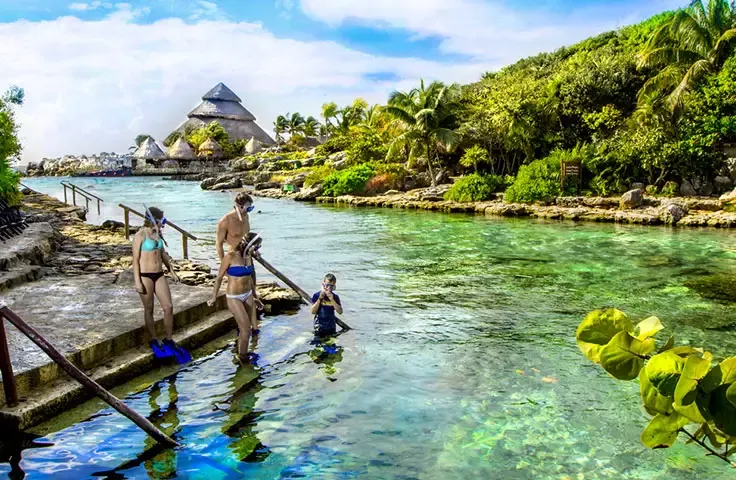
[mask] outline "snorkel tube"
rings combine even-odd
[[[161,231],[160,230],[158,223],[153,215],[145,204],[143,204],[145,211],[147,219],[151,222],[159,238],[162,239],[166,247],[168,247],[168,244],[163,236]]]
[[[244,250],[244,253],[248,252],[249,249],[254,245],[257,240],[261,238],[260,235],[261,234],[256,234],[252,240],[247,244]]]

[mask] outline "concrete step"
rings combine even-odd
[[[65,375],[48,383],[44,387],[35,389],[32,394],[22,398],[18,406],[12,408],[4,407],[0,412],[0,428],[27,429],[68,409],[93,396],[90,392],[74,380]],[[88,375],[105,388],[112,388],[161,365],[161,361],[155,359],[148,346],[138,346],[130,349],[114,357],[105,363],[85,371]],[[212,314],[197,322],[189,325],[174,334],[174,338],[181,346],[192,349],[234,330],[236,323],[229,311],[223,310]],[[185,369],[187,364],[180,367]]]
[[[12,238],[5,241],[0,241],[0,271],[6,271],[14,267],[26,264],[37,265],[42,265],[53,251],[57,234],[50,223],[30,223],[21,235]]]
[[[40,279],[44,273],[43,267],[36,265],[16,265],[4,271],[0,270],[0,292],[22,284],[34,281]]]

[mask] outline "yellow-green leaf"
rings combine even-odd
[[[709,373],[711,365],[711,355],[709,354],[704,356],[705,358],[694,355],[687,357],[679,380],[674,393],[674,398],[676,405],[685,406],[693,404],[695,400],[698,383]]]
[[[726,394],[727,400],[733,405],[736,407],[736,383],[734,383],[730,385],[731,386],[727,389]]]
[[[642,321],[638,323],[635,329],[635,335],[638,339],[643,340],[653,336],[664,328],[664,326],[658,318],[654,316],[651,316]]]
[[[667,397],[674,398],[675,390],[685,363],[684,359],[672,351],[674,350],[668,350],[653,357],[647,362],[646,371],[649,380],[659,393]]]
[[[667,341],[658,351],[658,353],[659,353],[672,349],[674,346],[674,336],[670,336]]]
[[[633,332],[633,324],[629,318],[622,312],[614,308],[601,309],[590,312],[583,320],[577,329],[576,334],[577,344],[586,357],[593,362],[600,363],[600,352],[611,340],[615,335],[621,332]]]
[[[639,374],[640,386],[640,390],[644,406],[648,413],[652,415],[663,414],[669,414],[673,412],[673,400],[662,395],[653,387],[646,374],[645,369],[642,369]]]
[[[700,388],[707,393],[709,393],[713,391],[721,385],[736,382],[736,357],[729,357],[716,366],[704,377],[700,383]]]
[[[689,423],[688,419],[678,414],[674,413],[669,415],[659,414],[652,419],[641,435],[641,440],[645,446],[652,449],[659,448],[669,448],[676,440],[680,429]]]
[[[716,427],[727,435],[736,435],[736,406],[727,399],[727,392],[732,385],[725,384],[720,386],[713,391],[711,395],[710,406],[710,412],[713,417],[713,420]]]
[[[650,338],[643,341],[633,336],[628,332],[622,331],[614,336],[611,340],[600,352],[600,364],[606,371],[614,377],[621,380],[632,380],[638,376],[640,371],[643,367],[646,356],[653,352],[655,348],[654,340]]]

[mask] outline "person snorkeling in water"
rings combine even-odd
[[[222,262],[225,254],[223,243],[227,243],[230,249],[234,249],[238,244],[250,231],[249,217],[248,214],[254,209],[252,197],[245,192],[241,192],[234,198],[234,210],[223,216],[218,223],[216,233],[216,245],[219,261]]]
[[[132,253],[133,259],[133,273],[136,291],[140,296],[144,309],[144,323],[151,338],[150,345],[156,358],[174,357],[179,363],[185,363],[191,360],[191,356],[173,340],[173,304],[170,288],[163,271],[163,266],[166,266],[174,282],[179,283],[179,277],[175,272],[169,256],[165,249],[165,241],[163,235],[163,229],[167,223],[162,210],[155,207],[146,208],[146,215],[143,227],[136,234],[133,239]],[[154,303],[154,295],[158,300],[164,315],[163,321],[165,337],[162,343],[157,338],[153,315]]]
[[[237,353],[242,361],[249,361],[255,359],[255,354],[248,352],[251,333],[255,336],[260,333],[256,310],[262,310],[264,306],[256,291],[255,269],[253,263],[253,257],[261,246],[262,240],[258,234],[250,232],[235,247],[225,255],[220,266],[213,290],[212,298],[207,302],[211,306],[215,304],[224,276],[228,275],[227,294],[227,304],[238,325]]]
[[[321,290],[313,294],[311,312],[314,316],[314,330],[316,336],[321,337],[335,335],[337,326],[335,313],[342,314],[343,310],[340,298],[335,292],[337,280],[335,274],[329,273],[324,276]]]

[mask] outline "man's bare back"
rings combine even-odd
[[[224,216],[218,223],[216,237],[216,244],[219,260],[222,261],[225,253],[222,243],[227,243],[229,247],[228,250],[232,250],[250,230],[249,220],[246,208],[253,202],[244,202],[241,206],[236,200],[236,208],[241,207],[239,212],[235,209]]]

